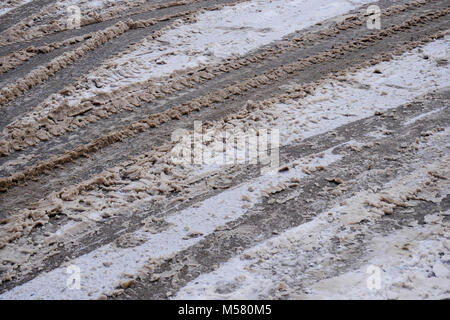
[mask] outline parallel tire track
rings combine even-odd
[[[422,16],[413,18],[405,22],[401,25],[392,27],[370,36],[363,37],[355,41],[327,51],[319,55],[300,60],[300,61],[277,68],[250,80],[245,81],[241,84],[230,87],[226,90],[227,95],[217,101],[218,93],[209,93],[204,99],[200,98],[196,101],[191,102],[187,104],[173,107],[168,110],[158,114],[153,114],[145,119],[136,122],[125,128],[101,138],[95,140],[85,145],[81,145],[66,153],[51,160],[45,161],[10,177],[4,178],[0,180],[0,187],[6,190],[20,182],[28,180],[45,172],[50,169],[66,163],[90,153],[115,143],[134,136],[149,129],[157,127],[168,121],[201,109],[226,99],[233,95],[235,88],[241,92],[241,87],[246,91],[260,85],[258,80],[264,78],[263,82],[264,84],[272,82],[270,78],[277,79],[293,73],[302,71],[309,66],[313,66],[319,63],[338,58],[345,52],[351,52],[370,47],[375,43],[391,35],[398,33],[408,33],[412,26],[416,23],[418,27],[424,23],[438,19],[444,19],[448,14],[449,10],[447,8],[439,11],[428,13]],[[396,50],[396,54],[400,54],[405,51],[419,44],[419,42]],[[374,60],[371,64],[391,58],[387,55]],[[432,36],[428,41],[435,39]],[[296,93],[300,96],[304,93]],[[370,61],[364,64],[369,65]],[[443,27],[439,25],[439,30]]]
[[[244,249],[260,241],[273,235],[273,229],[279,232],[308,221],[312,219],[318,210],[325,210],[339,199],[364,189],[369,185],[384,183],[391,180],[398,174],[407,171],[407,162],[417,157],[412,153],[407,155],[400,165],[391,159],[401,151],[400,144],[410,144],[423,134],[449,125],[449,120],[444,111],[438,112],[429,118],[417,121],[405,129],[404,124],[422,114],[441,108],[449,94],[448,90],[441,94],[432,95],[431,103],[420,101],[399,107],[383,114],[364,119],[339,128],[335,131],[326,133],[306,140],[302,143],[294,146],[281,149],[281,163],[288,163],[295,159],[317,154],[329,149],[346,154],[344,158],[324,171],[320,170],[311,173],[307,179],[298,185],[294,185],[275,196],[280,202],[263,203],[260,208],[256,208],[244,218],[231,222],[203,240],[198,244],[152,266],[152,271],[147,277],[144,273],[138,283],[127,291],[122,298],[138,298],[165,299],[172,292],[200,274],[214,270],[216,263],[224,262]],[[141,227],[144,220],[154,215],[154,221],[161,220],[165,216],[223,191],[215,190],[180,206],[176,205],[167,209],[156,206],[146,209],[145,214],[114,218],[99,225],[99,229],[95,233],[87,235],[81,242],[92,244],[88,246],[72,246],[62,247],[45,262],[44,266],[37,269],[30,275],[2,284],[1,293],[29,280],[41,272],[47,272],[59,266],[66,256],[73,258],[87,253],[116,239],[121,235],[133,232]],[[330,193],[325,191],[331,184],[327,180],[330,174],[341,177],[346,181],[359,181],[358,176],[364,173],[368,164],[374,172],[384,172],[388,167],[389,175],[376,174],[372,177],[339,192]],[[172,277],[154,277],[185,263],[190,255],[196,263],[181,273],[176,283],[171,283]],[[242,173],[239,179],[233,182],[234,186],[260,175],[259,168],[250,168]],[[391,131],[389,135],[373,144],[369,134],[381,126]],[[345,143],[356,139],[360,140],[363,135],[365,144],[371,147],[358,150]],[[253,225],[252,229],[260,230],[251,237],[246,234],[239,234],[238,230],[245,229],[245,225]],[[324,201],[319,208],[305,199],[316,197],[319,193]],[[302,190],[301,200],[287,196],[297,190]],[[300,216],[292,211],[305,213]],[[381,159],[378,154],[384,154]],[[284,198],[290,199],[287,203]]]
[[[81,128],[101,120],[102,123],[109,117],[118,113],[132,109],[142,111],[136,108],[150,102],[172,96],[178,91],[186,91],[186,86],[188,90],[209,83],[211,79],[228,77],[226,73],[233,75],[235,79],[239,79],[240,69],[250,70],[274,56],[282,57],[286,55],[295,56],[291,51],[300,49],[311,42],[316,45],[330,38],[336,37],[350,29],[358,28],[360,34],[365,32],[360,28],[365,22],[365,18],[361,15],[353,15],[335,27],[318,34],[303,35],[281,43],[279,47],[269,48],[258,52],[248,57],[233,59],[222,64],[206,68],[200,67],[162,85],[143,84],[140,89],[133,88],[124,96],[125,87],[110,94],[112,98],[99,96],[94,98],[80,106],[79,116],[73,117],[77,112],[70,108],[71,117],[68,110],[58,108],[57,114],[47,116],[51,119],[57,118],[61,121],[61,112],[66,113],[65,118],[71,124],[62,129],[60,124],[55,124],[53,128],[46,125],[39,128],[28,128],[26,136],[28,140],[23,141],[17,131],[14,134],[18,143],[9,148],[10,152],[14,149],[21,149],[38,143],[42,140],[46,141],[53,135],[61,135],[64,131],[72,132],[79,127]],[[424,2],[409,3],[404,6],[395,6],[386,10],[385,15],[389,16],[403,12],[405,8],[410,10],[424,6]],[[270,71],[269,67],[265,70],[258,66],[258,72]],[[69,86],[63,90],[68,92],[71,90]],[[114,123],[117,127],[117,118]],[[42,123],[48,122],[43,119]],[[219,94],[223,95],[223,90]]]
[[[143,20],[122,22],[121,21],[103,30],[97,32],[80,47],[71,52],[67,52],[62,56],[55,59],[47,65],[32,71],[24,78],[16,81],[16,83],[10,84],[0,90],[0,107],[15,99],[33,87],[47,80],[59,71],[76,60],[81,58],[89,52],[94,50],[100,46],[132,29],[143,28],[154,25],[158,23],[193,14],[201,10],[217,10],[221,5],[211,7],[202,7],[199,9],[190,10],[167,15],[160,17]],[[243,0],[238,1],[233,2],[238,3]],[[153,36],[156,38],[158,33]],[[57,42],[56,46],[60,45]]]
[[[448,68],[448,53],[438,51],[448,43],[450,8],[446,1],[417,1],[394,5],[380,0],[383,10],[383,29],[367,30],[365,8],[352,11],[339,22],[325,21],[244,55],[174,73],[156,83],[151,79],[83,100],[77,107],[57,106],[34,123],[23,121],[25,114],[52,93],[63,92],[69,97],[89,82],[81,74],[92,69],[81,65],[97,54],[96,67],[113,54],[117,57],[132,51],[144,37],[155,39],[166,32],[176,18],[185,17],[188,24],[203,10],[219,10],[223,6],[214,0],[185,0],[157,4],[155,9],[144,6],[110,17],[109,21],[85,21],[85,29],[115,24],[82,38],[66,38],[67,32],[47,50],[42,47],[11,54],[3,61],[4,79],[12,79],[29,65],[47,64],[41,69],[43,76],[20,79],[0,94],[2,139],[0,147],[0,298],[32,298],[167,299],[199,294],[224,297],[238,295],[242,279],[226,273],[226,268],[237,260],[261,274],[272,272],[273,289],[255,296],[286,299],[308,296],[309,285],[361,269],[375,237],[395,234],[392,225],[404,232],[434,216],[430,223],[441,237],[448,225],[443,214],[449,210],[448,152],[450,82],[443,72]],[[202,121],[201,133],[214,133],[207,145],[213,150],[222,130],[251,129],[252,125],[270,128],[283,125],[278,170],[266,177],[260,165],[242,164],[216,168],[175,163],[171,156],[176,144],[171,134],[180,128],[192,131],[194,121]],[[319,219],[335,233],[319,248],[313,246],[303,258],[317,265],[277,266],[275,274],[262,247],[281,234]],[[79,291],[66,291],[60,273],[71,263],[82,265],[86,287]],[[123,22],[122,18],[162,11],[164,16]],[[410,74],[395,74],[407,64],[418,67]],[[281,281],[284,273],[302,275]],[[66,53],[48,61],[50,54]],[[41,39],[55,39],[56,32]],[[370,96],[379,102],[370,106]],[[204,293],[201,285],[210,285]],[[434,276],[441,278],[438,268]]]

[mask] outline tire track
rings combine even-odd
[[[180,11],[184,8],[196,8],[201,7],[201,3],[206,2],[212,4],[220,5],[222,3],[226,4],[231,2],[224,0],[217,0],[213,1],[209,0],[188,0],[184,1],[165,2],[156,7],[139,10],[135,12],[125,12],[120,16],[109,19],[103,21],[99,21],[83,25],[80,29],[71,29],[50,33],[34,39],[23,42],[19,42],[10,44],[6,44],[0,48],[0,55],[4,55],[12,51],[23,50],[32,47],[50,46],[55,43],[61,42],[71,38],[82,36],[110,27],[118,22],[137,21],[150,19]]]
[[[365,17],[360,13],[346,19],[346,20],[327,32],[303,35],[284,42],[278,47],[261,50],[249,57],[240,58],[214,66],[209,66],[206,71],[201,67],[188,72],[188,74],[162,85],[145,85],[141,88],[132,87],[127,104],[123,99],[124,87],[111,94],[113,101],[102,96],[95,97],[83,105],[80,111],[82,115],[75,118],[69,117],[66,110],[66,119],[75,120],[65,130],[72,132],[74,129],[77,136],[83,135],[81,130],[76,130],[77,127],[84,127],[98,121],[105,122],[106,118],[116,114],[114,121],[115,127],[120,118],[116,113],[126,111],[135,110],[142,114],[142,108],[135,108],[144,105],[151,100],[155,100],[155,90],[157,99],[169,97],[178,91],[186,91],[186,85],[191,92],[193,87],[211,83],[211,87],[224,85],[213,81],[218,81],[222,78],[233,77],[236,81],[244,78],[238,73],[258,68],[252,75],[257,71],[261,73],[270,70],[270,67],[258,66],[267,60],[273,67],[274,63],[270,58],[276,56],[282,61],[286,61],[282,54],[286,55],[291,54],[289,59],[293,59],[298,55],[302,55],[303,46],[311,42],[316,46],[332,37],[338,42],[340,36],[345,39],[342,33],[354,28],[361,27],[365,22]],[[404,6],[395,6],[386,10],[385,14],[389,16],[395,13],[400,13],[406,9],[420,8],[424,3],[409,3]],[[50,137],[53,131],[41,126],[38,136],[47,137],[50,130]],[[367,30],[360,28],[353,33],[368,34]],[[61,121],[61,111],[59,107],[57,114],[50,117],[57,118]],[[40,143],[35,138],[34,143],[29,140],[26,144]],[[31,139],[32,132],[28,131],[27,136]],[[168,93],[164,92],[166,87],[170,87]],[[94,112],[101,115],[100,117],[93,115]],[[192,74],[197,74],[201,76],[196,78]],[[185,100],[187,96],[183,95],[181,100]],[[57,135],[62,134],[58,128]],[[69,112],[74,113],[72,106]],[[400,16],[397,21],[402,21]],[[302,50],[296,52],[293,50]]]
[[[55,190],[60,189],[62,185],[66,185],[77,183],[76,180],[72,180],[75,176],[77,180],[78,179],[84,179],[85,175],[80,175],[76,172],[80,169],[79,164],[75,164],[70,168],[71,175],[63,174],[57,179],[51,175],[44,179],[42,177],[40,182],[28,182],[29,186],[26,188],[29,190],[35,189],[38,192],[36,196],[38,200],[42,195],[43,190],[34,188],[42,183],[44,183],[48,191],[53,184]],[[14,196],[15,192],[23,192],[23,189],[16,189],[13,193],[5,194],[8,197],[4,197],[5,208],[7,208],[7,204],[11,202],[11,208],[17,209],[21,207],[20,202],[20,196]],[[104,162],[106,160],[107,165],[112,166],[114,162],[118,163],[118,162],[126,160],[128,154],[124,154],[124,158],[117,158],[118,150],[111,154],[115,156],[107,160],[104,154],[99,155],[101,156]],[[92,161],[93,166],[88,167],[92,175],[93,174],[98,173],[103,169],[98,166],[100,158],[98,160],[94,158],[88,161]],[[135,143],[142,143],[143,140],[140,137]],[[144,152],[150,149],[150,147],[146,148],[144,147],[141,152]],[[26,206],[29,202],[30,198],[27,198],[24,204]],[[134,148],[133,143],[127,146]],[[123,153],[123,148],[122,146],[120,152]],[[189,119],[189,121],[193,121],[195,119]],[[67,181],[62,184],[61,186],[62,181]],[[153,144],[156,141],[152,140]],[[97,169],[99,171],[94,171]],[[173,130],[177,128],[175,127]]]
[[[2,32],[15,24],[19,21],[38,11],[42,7],[50,4],[56,1],[54,0],[35,0],[23,5],[1,16],[0,27],[0,32]]]
[[[17,112],[17,110],[14,110],[14,114],[18,113]],[[4,116],[3,118],[5,118]],[[6,121],[6,120],[5,119],[5,121]]]
[[[84,35],[76,37],[69,38],[63,41],[54,42],[48,45],[41,46],[37,47],[32,46],[25,49],[16,51],[8,54],[4,56],[0,57],[0,73],[9,73],[6,75],[0,75],[0,81],[7,80],[12,83],[11,76],[12,70],[14,70],[28,61],[36,57],[36,55],[47,55],[51,53],[55,50],[67,47],[67,51],[70,46],[79,43],[88,39],[92,38],[93,33],[89,33]],[[40,62],[35,62],[37,66]],[[12,77],[14,80],[14,75]]]
[[[91,39],[86,41],[82,46],[57,58],[44,67],[40,67],[34,70],[23,79],[17,80],[16,83],[8,85],[0,90],[0,106],[4,105],[20,96],[33,87],[45,81],[63,68],[68,64],[72,63],[77,59],[84,57],[87,53],[98,48],[107,42],[125,33],[131,29],[144,28],[155,25],[159,22],[164,22],[173,19],[194,14],[200,10],[217,10],[221,5],[210,7],[203,7],[199,9],[195,9],[182,12],[173,13],[165,16],[143,20],[123,22],[119,22],[101,31],[96,32]],[[231,2],[238,3],[244,0]]]
[[[39,37],[38,41],[31,41],[36,46],[30,45],[30,39],[25,42],[29,46],[25,48],[21,48],[16,45],[5,45],[0,52],[14,51],[15,52],[6,54],[0,58],[0,73],[4,73],[16,68],[18,66],[32,58],[37,54],[47,54],[58,48],[79,42],[90,38],[100,29],[104,30],[127,17],[131,18],[135,15],[141,14],[145,21],[147,17],[143,15],[149,11],[153,11],[199,2],[199,0],[185,0],[166,3],[158,6],[152,3],[150,8],[138,10],[139,12],[121,14],[120,17],[111,18],[107,20],[109,22],[102,25],[96,25],[95,27],[96,31],[92,30],[88,32],[84,29],[73,29],[63,30],[59,31],[68,35],[63,41],[60,34],[50,34],[46,36]],[[83,27],[100,22],[93,22],[86,24],[82,24]],[[59,40],[51,42],[51,35]],[[132,21],[140,21],[139,16],[136,16]],[[144,6],[148,7],[148,4]]]
[[[77,158],[93,151],[97,151],[101,148],[134,136],[151,128],[159,125],[179,116],[171,114],[177,108],[173,108],[160,114],[153,114],[148,118],[119,131],[102,138],[96,140],[84,146],[80,146],[62,156],[27,169],[22,173],[0,180],[0,186],[7,188],[16,184],[24,179],[29,179],[46,171],[51,168],[71,161]],[[325,53],[318,57],[308,57],[305,62],[301,60],[295,63],[299,70],[303,72],[305,64],[312,66],[320,62],[324,62],[329,59]],[[361,50],[358,46],[373,49],[373,42],[378,42],[371,37],[364,37],[353,43],[357,43],[358,52]],[[418,42],[402,48],[398,48],[397,43],[397,39],[391,38],[392,49],[394,53],[399,54],[420,44]],[[409,21],[407,21],[401,26],[392,27],[398,31],[392,31],[393,35],[398,32],[405,33],[412,27],[408,24],[422,18],[414,18]],[[201,105],[195,100],[193,110],[203,107],[208,107],[215,99],[216,93],[209,93],[210,101],[203,100]],[[331,55],[339,58],[343,46],[331,50]],[[378,59],[374,59],[373,62],[366,62],[366,65],[391,58],[386,55],[382,57],[378,55]],[[182,113],[185,112],[190,113],[189,109],[184,106],[178,107]],[[347,52],[355,52],[349,45],[345,45]],[[382,31],[385,37],[389,36],[389,29]],[[379,53],[372,51],[371,54],[375,56]],[[247,96],[245,101],[253,98]],[[446,29],[439,25],[438,29]],[[287,76],[284,71],[281,76]],[[433,39],[433,37],[429,37],[428,41]],[[427,17],[434,15],[429,13]],[[275,79],[281,77],[275,75]],[[440,13],[448,11],[446,9]],[[273,75],[277,71],[272,71]],[[301,92],[296,95],[301,96]],[[279,70],[283,68],[283,67],[277,69]]]
[[[383,30],[373,31],[364,28],[365,17],[360,9],[343,17],[343,23],[326,21],[301,33],[296,33],[245,55],[220,63],[194,68],[158,83],[146,82],[123,89],[125,104],[109,106],[114,99],[95,96],[71,116],[75,121],[44,139],[33,141],[36,131],[27,131],[31,144],[23,139],[0,160],[0,171],[8,175],[0,179],[0,298],[155,299],[210,296],[225,298],[245,294],[247,268],[255,268],[255,281],[275,267],[278,274],[271,273],[270,283],[259,283],[249,296],[283,299],[328,294],[320,289],[365,267],[360,261],[371,258],[364,252],[373,248],[368,242],[386,236],[395,241],[400,233],[434,230],[441,236],[446,223],[412,229],[404,228],[412,223],[429,223],[448,209],[448,147],[449,121],[448,52],[444,51],[448,38],[450,8],[445,1],[418,1],[395,7],[384,1]],[[181,127],[191,134],[194,121],[202,121],[208,150],[214,150],[223,130],[248,130],[255,126],[261,131],[280,128],[280,165],[272,177],[264,175],[261,166],[248,164],[220,167],[177,165],[171,157],[176,147],[191,148],[191,141],[174,141],[172,133]],[[303,251],[303,237],[298,245],[291,236],[295,230],[305,230],[322,221],[326,228],[312,232],[316,237],[331,236],[319,248]],[[82,267],[82,290],[66,290],[65,268],[72,263]],[[120,50],[123,38],[119,37],[88,54],[100,54],[99,63],[111,44],[124,54],[134,49]],[[314,262],[318,268],[299,262],[295,268],[277,264],[293,252],[302,260]],[[421,286],[413,293],[440,297],[439,286],[431,290]],[[441,278],[441,272],[428,262],[420,270],[436,269],[436,278]],[[426,233],[420,241],[437,241]],[[54,51],[56,55],[73,48],[63,47]],[[69,109],[61,109],[61,119],[66,119]],[[437,247],[427,258],[436,261]],[[229,273],[227,267],[237,271],[240,277]],[[104,112],[92,118],[95,108]],[[69,74],[74,66],[63,71],[62,76]],[[400,228],[400,232],[392,232],[392,225]],[[283,248],[285,238],[293,242]],[[82,111],[91,102],[95,107]],[[54,124],[46,123],[46,131]],[[409,251],[417,257],[422,253]]]
[[[254,246],[233,257],[211,273],[204,273],[179,290],[173,299],[234,299],[243,297],[258,299],[328,299],[332,297],[339,299],[347,298],[356,299],[402,299],[415,297],[444,299],[448,296],[445,272],[439,272],[438,266],[446,262],[441,257],[446,248],[448,224],[442,218],[446,209],[445,200],[417,190],[431,183],[435,189],[444,192],[450,187],[445,180],[436,181],[431,174],[433,169],[445,173],[446,160],[429,165],[429,170],[419,169],[403,177],[397,177],[377,191],[361,191],[343,201],[341,205],[327,210],[299,225]],[[367,268],[371,266],[383,266],[383,290],[371,290],[367,288]],[[136,290],[126,290],[124,298],[142,298],[142,281]],[[172,270],[161,273],[164,278],[170,278],[176,270],[189,263],[178,260],[180,265],[171,262]],[[427,277],[425,270],[436,269],[436,276]],[[421,263],[413,260],[410,256],[422,256]],[[427,285],[420,285],[422,278],[428,278]],[[149,298],[153,295],[146,290],[145,298]],[[232,231],[239,234],[239,226]],[[195,269],[188,267],[186,274]],[[178,282],[175,274],[172,281]],[[410,188],[406,192],[405,183]],[[196,264],[190,259],[190,265]],[[422,277],[416,277],[422,272]],[[167,291],[166,296],[172,295]]]
[[[148,20],[148,11],[158,11],[159,15],[161,10],[180,6],[186,6],[200,2],[204,2],[206,0],[185,0],[166,3],[156,7],[152,4],[153,9],[142,10],[134,13],[121,15],[121,17],[108,19],[105,23],[96,22],[95,26],[91,27],[89,33],[84,29],[91,24],[83,25],[81,29],[74,29],[62,30],[58,33],[51,33],[48,36],[39,38],[35,41],[31,41],[34,45],[30,45],[30,39],[25,43],[29,46],[25,48],[23,46],[13,45],[4,46],[0,51],[0,55],[2,52],[6,54],[0,58],[0,73],[4,73],[14,69],[25,62],[39,54],[47,54],[63,46],[67,46],[84,40],[92,38],[99,29],[104,30],[119,22],[124,21],[125,18],[130,18],[126,22],[131,25],[131,21],[138,22]],[[52,42],[49,39],[60,39]],[[63,37],[59,33],[68,34]],[[7,54],[6,53],[6,52],[15,51]]]
[[[297,146],[282,148],[281,153],[282,163],[290,162],[294,159],[292,154],[301,150],[301,157],[303,158],[315,153],[320,153],[327,149],[335,147],[347,141],[358,139],[376,129],[386,125],[385,132],[395,130],[396,133],[390,132],[389,135],[402,133],[404,130],[404,126],[400,125],[403,121],[410,124],[413,123],[408,119],[416,119],[418,114],[430,114],[430,110],[436,109],[441,107],[447,96],[438,97],[429,97],[420,100],[434,101],[433,108],[431,109],[422,102],[406,105],[388,112],[343,126],[334,132],[330,131],[324,134],[306,140]],[[108,243],[123,233],[124,229],[132,231],[140,227],[143,220],[150,215],[155,215],[166,214],[165,204],[145,208],[141,214],[129,215],[108,220],[102,220],[96,227],[92,226],[88,229],[96,232],[86,235],[87,239],[80,241],[80,243],[89,243],[94,246]],[[50,266],[54,266],[55,261],[62,261],[65,256],[70,252],[74,255],[74,249],[77,254],[87,253],[83,250],[89,250],[92,246],[88,248],[71,243],[70,236],[64,250],[59,246],[54,259],[50,257]],[[237,176],[241,177],[226,188],[230,188],[243,181],[254,178],[256,173],[260,172],[258,168],[249,168],[251,170]],[[435,117],[445,122],[449,120],[440,114],[434,113],[432,118],[428,123],[435,121]],[[175,195],[174,211],[181,208],[176,201],[177,196]],[[233,170],[229,173],[221,171],[221,176],[233,175]],[[444,123],[436,122],[436,128],[440,128]],[[99,241],[99,234],[108,236]],[[89,184],[83,183],[82,188],[89,188]],[[195,201],[201,200],[205,196],[201,195],[199,200],[197,195]],[[108,183],[104,180],[97,180],[101,183]],[[396,141],[399,145],[403,141]],[[189,203],[181,204],[182,207]],[[142,160],[148,161],[148,157]],[[389,162],[393,159],[385,159]],[[358,149],[351,149],[356,152]],[[206,197],[210,196],[207,192]],[[52,219],[53,223],[57,220]],[[440,112],[446,112],[441,109]]]
[[[173,22],[169,20],[160,23],[146,29],[139,27],[140,23],[138,22],[136,27],[127,33],[126,37],[119,37],[108,43],[94,52],[89,53],[81,60],[79,60],[70,67],[66,67],[63,73],[57,73],[55,79],[48,80],[30,91],[24,96],[18,99],[11,105],[0,108],[0,113],[2,117],[0,121],[0,125],[4,125],[36,105],[36,101],[42,101],[50,95],[63,89],[65,85],[70,84],[74,79],[88,72],[94,65],[100,65],[103,60],[114,53],[122,51],[124,46],[129,45],[138,41],[147,36],[149,31],[153,31],[155,35],[159,35],[158,31],[162,32],[166,28]],[[129,24],[135,25],[134,21]],[[212,4],[218,1],[211,1]],[[175,12],[174,16],[178,15]],[[231,0],[229,3],[233,3]],[[211,6],[209,9],[213,9]]]
[[[352,194],[387,182],[410,171],[409,163],[413,163],[427,152],[431,155],[434,151],[426,147],[428,138],[423,138],[422,132],[439,132],[440,126],[448,126],[449,118],[444,116],[446,112],[436,113],[430,118],[422,119],[407,127],[406,133],[402,123],[423,112],[422,108],[428,103],[421,102],[392,110],[383,117],[376,116],[339,128],[337,136],[327,133],[296,146],[292,146],[282,150],[283,164],[308,155],[319,154],[330,146],[334,153],[343,155],[342,159],[323,170],[311,171],[306,179],[272,195],[245,216],[227,224],[191,247],[163,260],[149,261],[148,268],[142,272],[135,285],[125,292],[124,298],[135,298],[139,295],[145,298],[165,298],[199,274],[212,271],[217,264],[239,254],[244,249],[272,236],[274,230],[279,232],[311,220],[319,211],[323,211]],[[147,210],[147,216],[134,215],[125,230],[119,231],[116,220],[106,228],[105,224],[98,234],[108,234],[114,238],[134,231],[142,226],[142,219],[156,214],[160,219],[172,211],[179,211],[180,207],[175,207],[167,211]],[[381,125],[387,125],[393,132],[383,138],[362,138],[367,147],[357,151],[351,144],[345,143],[361,137],[361,129],[366,135]],[[421,155],[413,151],[402,151],[401,144],[412,144],[419,137],[425,143]],[[77,246],[78,250],[88,252],[112,240],[98,241],[98,235],[91,235],[94,245],[89,248]],[[234,184],[238,184],[258,175],[259,169],[251,169]],[[343,178],[346,187],[333,185],[329,180],[330,173]],[[52,258],[60,263],[68,252],[61,248]],[[306,199],[318,197],[322,199],[321,205],[317,207]],[[290,194],[297,194],[295,190],[302,190],[301,202],[289,197]],[[433,108],[441,108],[445,100],[434,99]],[[373,164],[370,170],[374,173],[368,177],[364,175],[368,164]],[[261,231],[255,232],[245,232],[247,226]],[[391,159],[400,153],[403,157],[395,161]],[[51,270],[56,265],[48,266],[43,270]],[[122,289],[111,294],[123,294]],[[7,282],[5,287],[10,289],[12,284]],[[302,215],[294,214],[294,211],[303,213]],[[321,146],[314,150],[311,146]],[[117,230],[112,233],[114,226]],[[424,109],[430,111],[429,106]],[[186,259],[189,255],[192,259]]]

